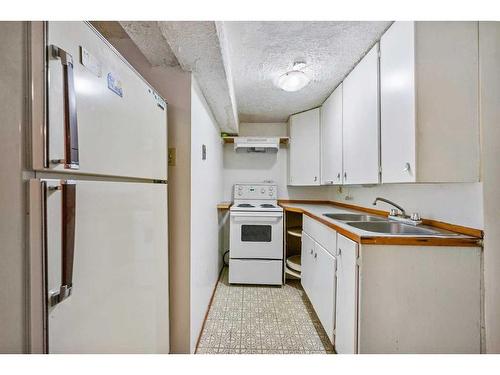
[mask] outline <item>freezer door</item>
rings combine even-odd
[[[46,260],[48,349],[49,353],[169,353],[167,206],[167,184],[159,184],[83,181],[44,180],[38,182],[45,201],[41,214],[45,231],[45,248]]]
[[[42,137],[45,145],[44,150],[33,147],[33,169],[114,176],[134,177],[167,180],[167,105],[154,91],[92,27],[84,22],[47,22],[45,29],[46,38],[45,42],[47,70],[47,94],[46,109],[48,113],[46,125],[40,122],[34,124],[34,137]],[[35,139],[33,143],[37,145],[41,143]]]

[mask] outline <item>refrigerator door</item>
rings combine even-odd
[[[166,103],[90,25],[84,22],[47,22],[46,27],[47,96],[46,107],[48,114],[46,124],[35,123],[34,136],[43,138],[44,150],[40,151],[35,146],[33,153],[33,167],[38,170],[113,176],[132,177],[167,180],[167,112]],[[35,139],[33,144],[41,144]],[[38,56],[33,51],[31,56]]]
[[[48,353],[169,353],[168,272],[167,207],[167,184],[156,184],[92,181],[32,180],[31,184],[39,184],[42,199],[46,197],[41,214],[44,223],[47,284]]]

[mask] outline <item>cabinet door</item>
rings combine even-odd
[[[368,53],[345,79],[343,83],[343,150],[344,184],[379,183],[379,117],[378,68],[378,43]]]
[[[316,108],[305,112],[290,116],[290,133],[289,156],[289,185],[302,185],[307,186],[316,185],[320,185],[320,148],[319,144],[320,124],[320,109]]]
[[[341,83],[324,103],[321,108],[321,182],[323,185],[336,184],[341,184],[343,171],[342,168],[342,85]]]
[[[333,333],[335,320],[336,280],[335,274],[336,270],[336,258],[320,245],[316,242],[315,246],[314,261],[314,298],[313,306],[326,332],[332,343],[334,342],[334,337]]]
[[[337,276],[336,321],[335,326],[336,332],[335,347],[338,354],[352,354],[357,352],[357,307],[358,271],[356,262],[358,255],[358,244],[341,235],[338,235]]]
[[[381,149],[382,183],[415,182],[415,144],[416,130],[415,123],[416,119],[415,106],[415,41],[414,22],[398,22],[393,24],[381,38],[380,47],[381,55],[380,59]]]
[[[313,288],[314,266],[313,259],[315,248],[315,243],[313,239],[304,232],[302,232],[301,257],[301,283],[307,295],[311,302],[312,302],[314,298],[313,293]]]

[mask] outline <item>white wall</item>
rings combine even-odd
[[[0,161],[0,241],[0,353],[26,353],[28,348],[26,324],[26,315],[29,310],[27,302],[27,260],[25,250],[25,232],[23,226],[25,207],[24,208],[25,192],[21,174],[24,166],[23,130],[26,119],[25,114],[24,98],[26,94],[24,87],[25,78],[24,69],[24,26],[22,22],[0,22],[0,97],[0,134],[1,146],[4,156]]]
[[[268,153],[264,154],[256,153],[235,153],[233,144],[226,144],[224,147],[223,159],[224,171],[224,201],[232,201],[232,188],[235,183],[244,182],[261,182],[265,180],[269,180],[275,182],[278,186],[278,199],[312,199],[323,200],[328,198],[328,187],[291,187],[287,186],[287,166],[288,150],[286,146],[282,145],[277,153]],[[286,136],[288,132],[286,123],[240,123],[239,136]]]
[[[500,353],[500,217],[500,170],[499,166],[500,146],[500,69],[500,22],[480,22],[479,30],[480,60],[480,91],[481,103],[480,110],[482,141],[482,165],[484,204],[484,227],[485,231],[484,248],[485,310],[486,347],[487,353]]]
[[[193,77],[192,82],[191,115],[191,241],[190,294],[191,304],[190,315],[191,319],[190,342],[190,349],[193,353],[200,333],[208,306],[222,265],[219,242],[219,222],[217,204],[222,201],[222,152],[223,148],[219,129],[202,94]],[[202,160],[202,144],[206,145],[207,155],[206,160]]]
[[[373,208],[372,204],[375,198],[379,196],[389,199],[402,206],[408,213],[419,212],[422,217],[480,229],[483,227],[482,183],[452,183],[447,184],[391,184],[368,186],[344,186],[340,194],[335,186],[331,188],[330,200],[338,201],[350,204]],[[379,201],[376,208],[388,211],[392,207]],[[346,195],[352,199],[346,200]]]

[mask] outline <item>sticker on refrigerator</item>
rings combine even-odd
[[[116,94],[121,97],[123,97],[123,90],[121,81],[110,72],[107,76],[107,82],[108,88]]]
[[[80,63],[92,73],[98,77],[102,77],[102,67],[100,61],[94,56],[86,49],[82,46],[80,46]]]
[[[166,104],[166,103],[162,97],[160,96],[155,92],[150,89],[148,89],[148,91],[154,98],[157,104],[157,106],[163,110],[165,110]]]
[[[165,110],[166,104],[166,103],[160,96],[155,94],[155,98],[157,103],[157,106],[163,110]]]

